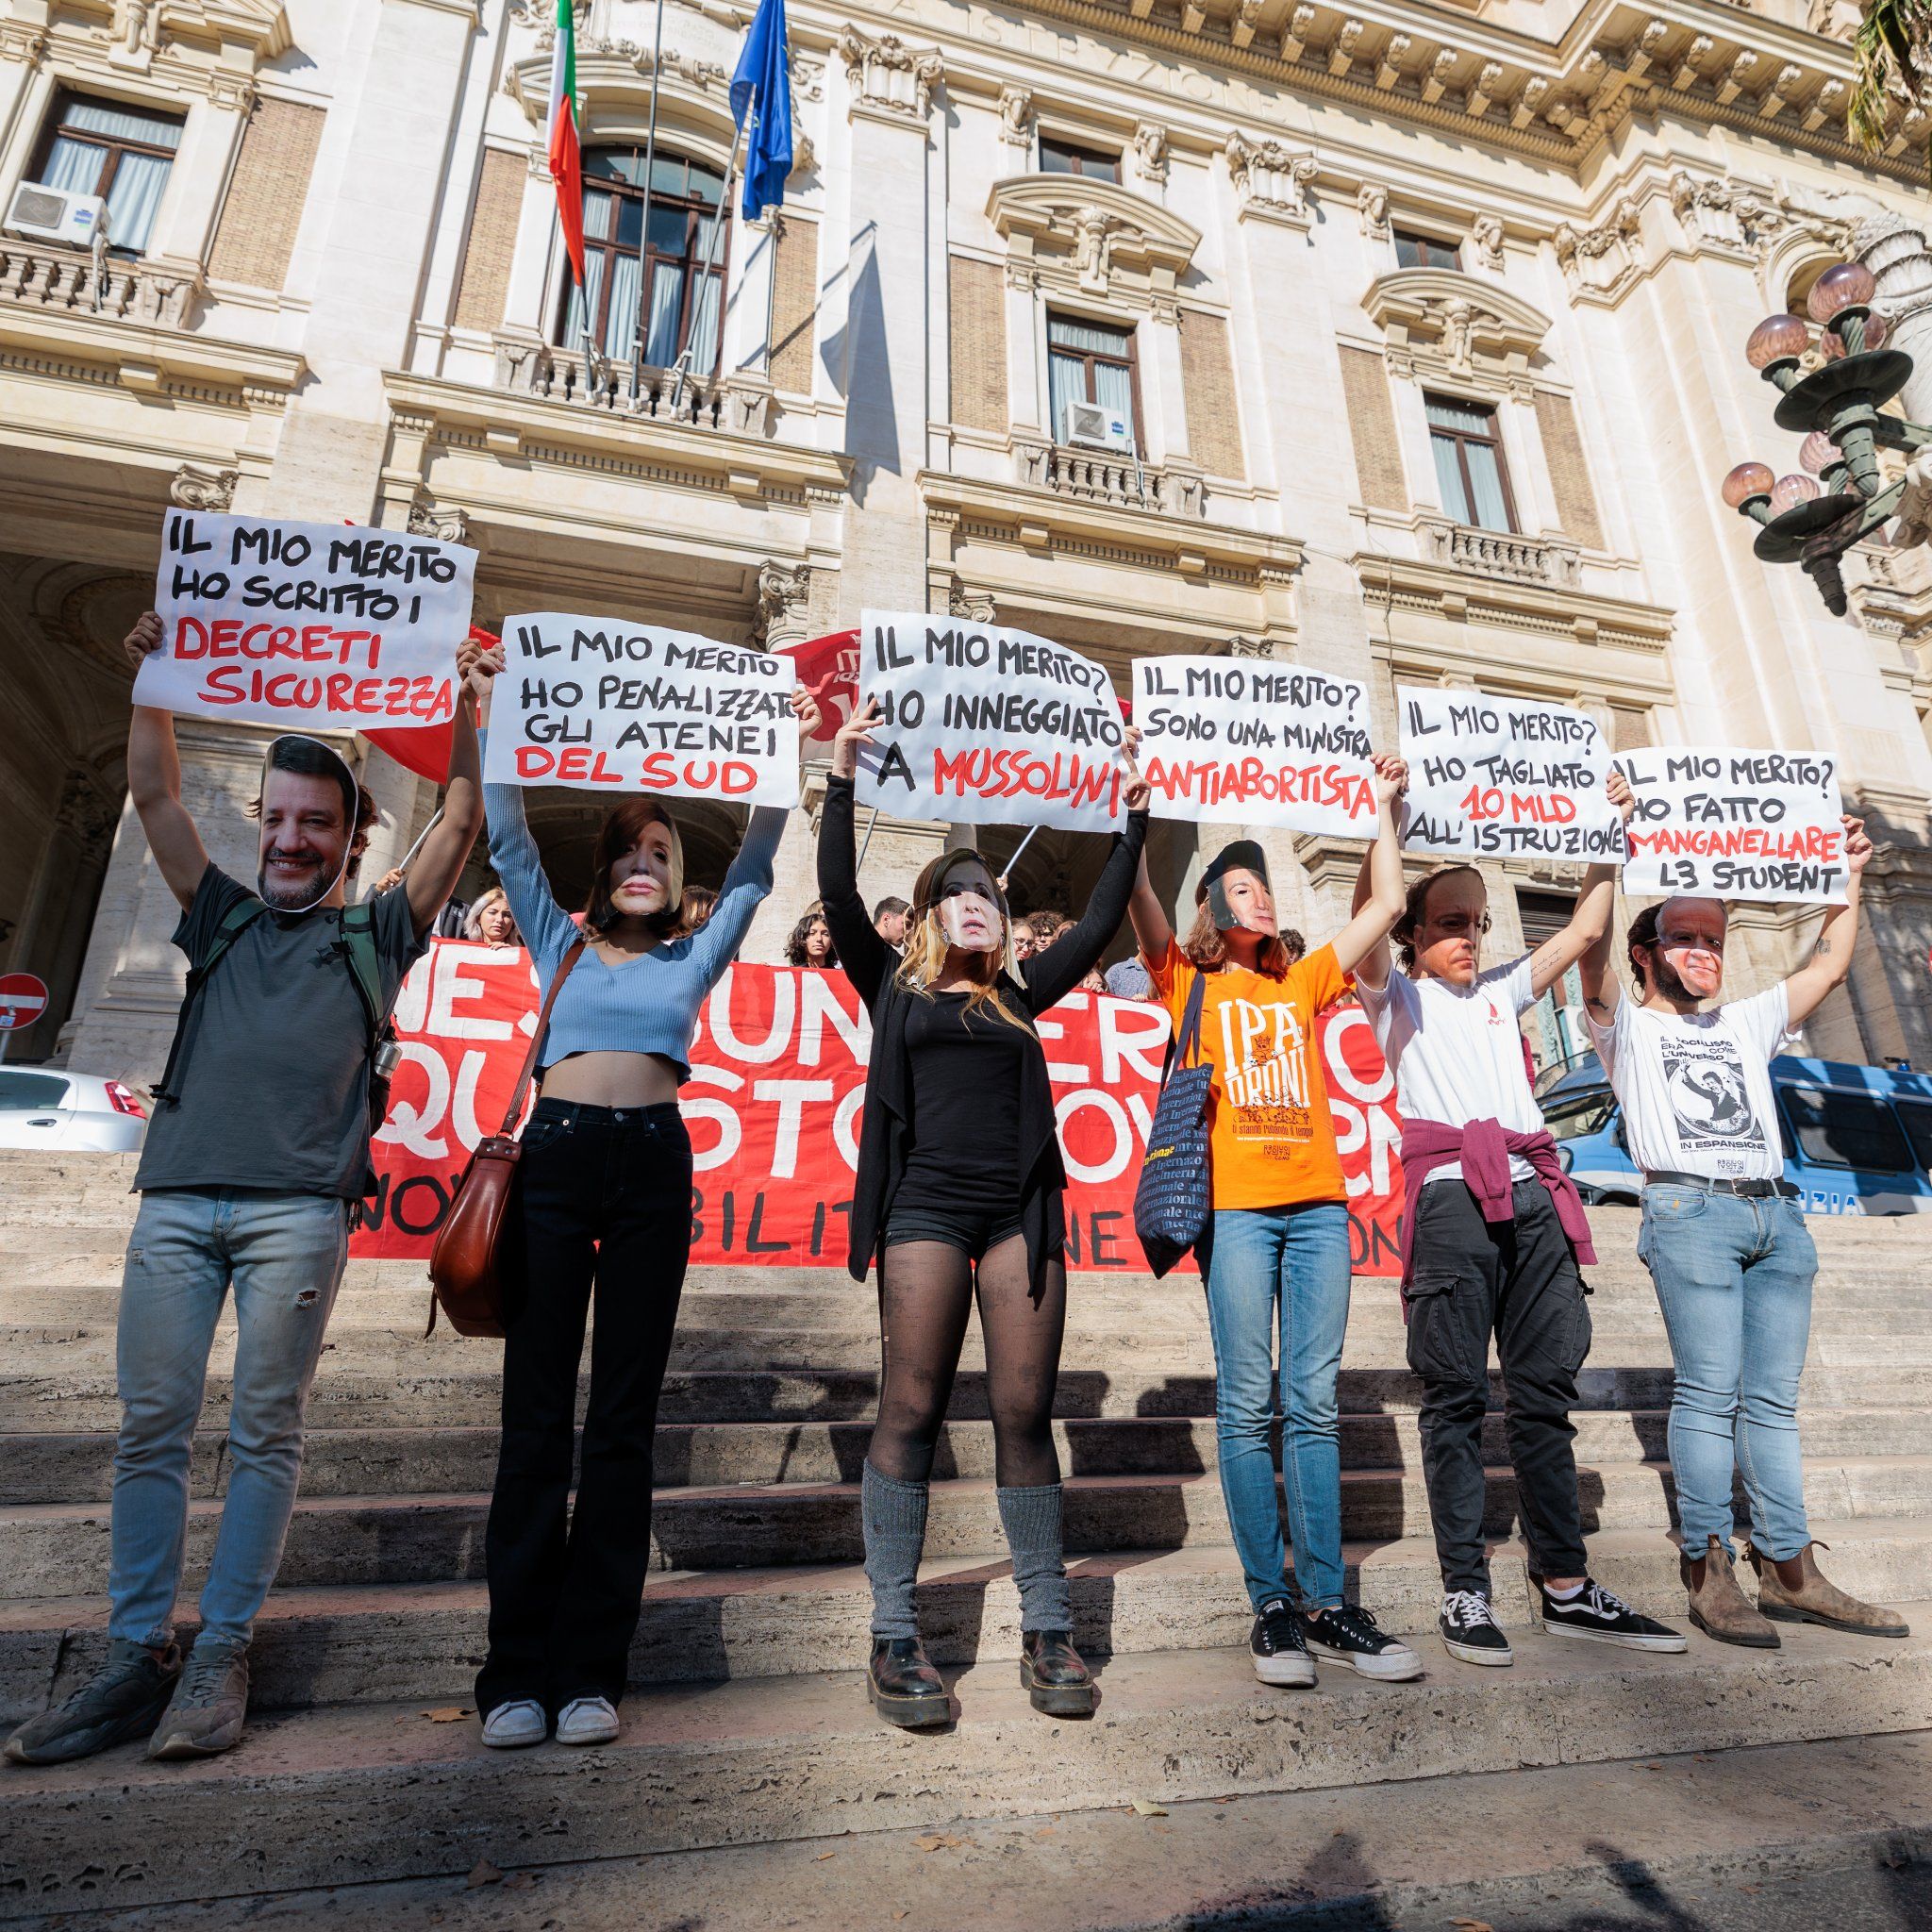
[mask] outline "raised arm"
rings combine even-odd
[[[720,889],[717,902],[703,927],[691,939],[689,957],[708,982],[715,982],[731,964],[742,943],[759,905],[769,894],[773,886],[774,858],[791,813],[785,808],[760,807],[752,810],[746,833]]]
[[[422,843],[404,884],[417,938],[427,933],[454,891],[484,823],[480,758],[475,709],[476,686],[488,690],[488,676],[477,668],[485,652],[467,638],[458,650],[457,707],[441,817]]]
[[[1587,1016],[1596,1026],[1609,1028],[1624,993],[1612,963],[1613,937],[1610,919],[1607,918],[1602,931],[1578,958],[1579,980]],[[1613,768],[1607,779],[1607,792],[1627,822],[1633,795],[1624,774]]]
[[[1407,778],[1407,763],[1399,758],[1379,755],[1374,760],[1378,822],[1376,837],[1363,861],[1351,920],[1331,941],[1341,972],[1353,972],[1371,951],[1379,947],[1384,963],[1381,977],[1386,980],[1389,932],[1404,909],[1406,895],[1401,851],[1400,833]]]
[[[817,867],[820,897],[841,966],[870,1009],[884,980],[898,959],[874,928],[857,884],[855,782],[858,745],[869,741],[881,717],[875,700],[868,698],[839,730],[835,738],[824,808],[819,827]]]
[[[1842,821],[1846,835],[1845,855],[1848,872],[1846,902],[1828,908],[1809,963],[1786,979],[1789,1027],[1800,1025],[1848,975],[1858,929],[1862,874],[1873,854],[1873,842],[1865,831],[1863,819],[1846,816]]]
[[[1613,912],[1618,868],[1615,864],[1598,862],[1588,869],[1570,922],[1533,953],[1530,962],[1533,991],[1539,995],[1562,977],[1572,965],[1579,964],[1593,949],[1602,949],[1606,958]],[[1626,826],[1634,808],[1634,797],[1622,772],[1611,770],[1606,780],[1606,792]],[[1612,999],[1608,1010],[1597,1015],[1600,1024],[1606,1024],[1616,1004]]]
[[[185,911],[190,907],[209,862],[196,827],[181,801],[181,776],[173,713],[137,705],[131,710],[127,754],[128,790],[160,874]],[[161,647],[164,638],[161,620],[150,611],[139,619],[123,645],[137,672],[150,653]]]

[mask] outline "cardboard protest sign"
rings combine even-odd
[[[1226,821],[1275,825],[1329,836],[1373,838],[1377,823],[1366,686],[1357,681],[1283,665],[1219,657],[1177,656],[1134,660],[1135,720],[1144,734],[1140,756],[1156,816],[1202,822]]]
[[[1658,748],[1623,755],[1614,761],[1628,778],[1636,799],[1623,885],[1630,895],[1692,895],[1761,901],[1842,902],[1848,878],[1836,760],[1823,754],[1744,751],[1723,748]]]
[[[870,747],[862,747],[856,790],[858,800],[900,817],[1109,831],[1121,818],[1123,718],[1106,668],[1055,643],[1031,635],[942,616],[864,613],[861,628],[860,679],[863,695],[878,699],[884,717]]]
[[[713,798],[735,803],[790,808],[798,802],[798,724],[789,704],[796,676],[791,660],[699,636],[609,619],[549,612],[510,617],[504,625],[506,666],[495,681],[486,758],[486,781]]]
[[[436,540],[363,527],[171,511],[165,520],[156,603],[165,640],[136,675],[135,703],[185,713],[320,730],[418,728],[444,724],[455,715],[456,652],[470,625],[475,552]]]
[[[1620,816],[1604,792],[1611,750],[1590,716],[1568,707],[1494,697],[1468,690],[1396,687],[1401,753],[1409,765],[1408,813],[1403,842],[1410,850],[1502,858],[1541,857],[1578,862],[1619,862],[1624,852]]]

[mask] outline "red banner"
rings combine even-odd
[[[841,1266],[870,1040],[870,1022],[843,974],[740,964],[704,1003],[681,1104],[695,1148],[692,1261]],[[362,1257],[425,1257],[457,1179],[481,1133],[500,1123],[535,1020],[536,985],[525,952],[440,940],[406,981],[394,1016],[404,1056],[375,1149],[380,1194],[352,1250]],[[1071,1268],[1144,1270],[1132,1224],[1132,1202],[1155,1101],[1169,1023],[1161,1008],[1077,991],[1040,1020],[1071,1186],[1065,1202]],[[1393,1085],[1362,1011],[1352,1004],[1329,1010],[1319,1024],[1349,1198],[1356,1273],[1383,1275],[1398,1273],[1400,1184]]]

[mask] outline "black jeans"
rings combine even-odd
[[[508,1701],[538,1699],[554,1714],[580,1695],[620,1700],[649,1562],[654,1438],[657,1411],[690,1251],[691,1160],[690,1139],[675,1104],[621,1110],[540,1099],[526,1130],[504,1236],[504,1261],[527,1280],[527,1301],[505,1337],[499,1462],[485,1542],[490,1599],[489,1651],[475,1693],[482,1714]],[[593,1284],[596,1314],[575,1507],[568,1511],[579,1365]]]
[[[1536,1575],[1581,1576],[1586,1571],[1570,1411],[1577,1398],[1576,1376],[1589,1351],[1591,1330],[1585,1285],[1546,1189],[1535,1178],[1514,1186],[1514,1222],[1487,1224],[1469,1188],[1457,1178],[1428,1183],[1420,1191],[1407,1304],[1407,1360],[1425,1387],[1420,1417],[1423,1462],[1444,1589],[1488,1592],[1491,1587],[1484,1531],[1486,1485],[1481,1439],[1488,1402],[1489,1338],[1496,1337],[1505,1391],[1507,1436],[1521,1517]]]

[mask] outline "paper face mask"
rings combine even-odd
[[[937,909],[948,944],[963,951],[999,953],[1004,945],[1004,923],[995,901],[963,882],[944,889]]]
[[[1223,849],[1203,875],[1207,900],[1216,928],[1223,932],[1239,929],[1272,936],[1278,930],[1265,855],[1257,842],[1238,840]]]
[[[337,753],[316,739],[292,735],[275,739],[265,755],[262,768],[258,860],[258,893],[272,909],[289,913],[305,913],[325,902],[347,874],[354,839],[356,805],[360,793],[352,771]]]

